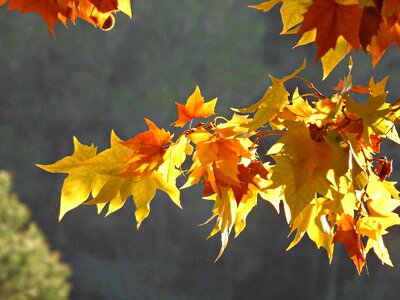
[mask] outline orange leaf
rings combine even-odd
[[[376,153],[379,153],[380,151],[380,146],[382,142],[379,136],[378,136],[374,134],[372,134],[371,136],[370,134],[370,138],[371,146],[372,150]]]
[[[384,0],[386,1],[382,1],[382,15],[387,16],[391,16],[395,14],[399,11],[400,1],[398,0]],[[380,0],[379,2],[381,2]]]
[[[267,180],[269,172],[265,167],[260,161],[253,161],[247,166],[242,164],[238,165],[238,169],[239,173],[238,177],[240,186],[234,185],[231,186],[233,192],[238,206],[244,196],[248,193],[250,184],[257,186],[255,179],[257,175],[263,179]]]
[[[19,10],[21,14],[31,12],[35,12],[39,14],[46,23],[48,27],[50,32],[54,35],[53,27],[58,21],[58,17],[59,9],[57,1],[51,0],[9,0],[8,10],[15,10],[13,9]]]
[[[139,134],[129,140],[122,143],[125,146],[133,150],[133,157],[128,161],[129,165],[126,171],[119,175],[123,177],[129,177],[145,175],[157,168],[163,161],[163,156],[167,149],[172,138],[170,134],[164,130],[157,127],[153,122],[146,118],[145,120],[148,126],[149,130]]]
[[[377,9],[373,7],[364,7],[361,22],[361,29],[359,33],[360,37],[360,42],[364,50],[367,50],[367,46],[371,43],[372,37],[377,34],[382,19]]]
[[[34,12],[39,14],[46,23],[51,33],[55,35],[53,27],[59,20],[66,26],[69,19],[74,25],[76,18],[80,18],[91,24],[104,30],[108,30],[112,28],[114,24],[114,16],[111,14],[118,11],[121,11],[131,17],[130,0],[9,0],[8,10],[19,10],[21,14],[29,12]],[[4,4],[7,0],[0,0],[0,6]]]
[[[318,49],[316,60],[318,60],[331,49],[335,49],[336,42],[340,35],[342,35],[354,49],[358,50],[360,43],[359,34],[362,15],[362,10],[358,4],[354,5],[343,5],[334,0],[314,0],[304,15],[304,20],[297,34],[302,34],[316,28],[316,42]]]
[[[358,232],[355,224],[355,220],[350,215],[342,214],[341,218],[338,222],[338,228],[333,238],[333,242],[338,242],[343,243],[347,252],[349,256],[353,261],[356,267],[359,275],[366,261],[365,256],[364,246],[361,241],[360,236]]]
[[[216,104],[217,98],[214,99],[204,104],[204,99],[201,94],[200,90],[197,85],[196,88],[192,95],[188,98],[186,104],[184,105],[177,103],[176,104],[178,112],[178,119],[174,122],[174,126],[178,127],[182,127],[188,122],[196,118],[205,118],[210,116],[214,114],[214,109]]]
[[[354,85],[356,86],[351,86],[351,89],[347,92],[352,92],[362,94],[367,94],[370,92],[369,87],[367,87],[360,85]],[[341,92],[343,89],[344,85],[344,81],[341,79],[340,79],[337,85],[333,89],[336,91]]]

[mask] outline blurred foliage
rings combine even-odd
[[[12,300],[35,299],[51,300],[56,299],[67,299],[70,292],[70,286],[67,280],[71,274],[70,268],[65,264],[60,262],[60,254],[50,250],[46,238],[35,222],[31,222],[29,209],[23,204],[19,200],[16,195],[11,192],[11,175],[4,171],[0,171],[0,299]]]

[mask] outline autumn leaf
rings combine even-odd
[[[317,193],[323,196],[326,192],[324,186],[330,182],[326,178],[328,170],[332,168],[330,160],[331,149],[326,142],[316,142],[310,137],[309,129],[304,122],[286,121],[285,126],[288,130],[284,133],[275,146],[270,149],[267,154],[272,156],[276,163],[273,169],[271,180],[273,183],[270,188],[275,188],[279,186],[284,186],[284,193],[286,202],[290,209],[292,218],[296,218],[299,213],[314,199],[317,197]],[[321,184],[321,181],[326,181],[326,184]]]
[[[251,8],[255,8],[260,10],[264,12],[269,12],[277,3],[282,3],[280,11],[282,17],[283,27],[281,34],[285,34],[291,29],[303,21],[303,14],[307,11],[307,7],[311,4],[312,0],[270,0],[272,1],[267,1],[257,5],[250,6]]]
[[[356,267],[359,275],[366,261],[365,256],[364,246],[360,238],[360,235],[356,228],[355,221],[350,215],[342,214],[341,219],[337,222],[338,227],[335,234],[333,238],[333,242],[337,243],[338,242],[344,244],[346,250],[349,256],[353,261]]]
[[[327,53],[330,49],[334,49],[339,36],[343,36],[355,50],[359,50],[360,42],[359,34],[362,15],[362,11],[358,4],[347,5],[343,5],[334,0],[314,0],[304,15],[304,19],[297,33],[299,35],[316,28],[316,43],[318,48],[316,60],[318,60]]]
[[[122,11],[130,17],[132,16],[131,11],[130,0],[107,0],[103,1],[97,0],[40,0],[36,1],[32,0],[8,0],[8,10],[19,10],[21,14],[31,12],[38,13],[46,23],[50,32],[55,36],[54,25],[60,20],[66,27],[68,19],[74,24],[77,17],[87,22],[104,30],[110,30],[114,25],[114,17],[112,13]],[[4,0],[0,2],[0,6],[6,3]]]
[[[240,109],[234,109],[235,111],[243,113],[254,113],[253,119],[246,124],[245,126],[249,128],[249,131],[253,131],[258,128],[264,125],[274,119],[279,112],[288,104],[288,98],[289,94],[284,85],[285,82],[297,76],[301,71],[305,69],[306,64],[306,60],[304,60],[302,65],[297,69],[289,75],[285,76],[280,79],[269,75],[273,85],[269,87],[263,96],[259,101],[252,105],[246,108]]]
[[[349,112],[361,118],[363,124],[362,137],[364,141],[368,146],[372,146],[370,138],[371,135],[381,136],[385,136],[388,131],[388,125],[386,120],[386,116],[390,113],[390,105],[386,101],[386,94],[381,94],[381,95],[374,97],[373,96],[369,97],[365,105],[362,104],[349,97],[346,98],[346,107]]]
[[[348,53],[350,49],[347,41],[341,36],[339,36],[336,42],[335,47],[330,49],[321,57],[321,61],[323,69],[323,80],[328,77],[328,76],[332,71],[344,58]]]
[[[53,26],[58,22],[58,18],[59,8],[57,1],[41,0],[8,0],[9,4],[7,8],[9,10],[19,10],[21,14],[31,12],[35,12],[39,14],[46,23],[50,31],[54,36]]]
[[[364,50],[367,50],[372,41],[372,37],[377,35],[382,18],[380,14],[378,8],[370,6],[363,7],[363,12],[360,27],[360,33],[359,31],[360,38],[360,42]]]
[[[160,164],[164,161],[163,157],[171,141],[172,137],[170,134],[163,129],[158,128],[153,122],[146,118],[145,120],[150,130],[141,133],[122,144],[133,151],[132,157],[128,162],[128,168],[120,175],[126,177],[141,176],[146,175],[159,167]]]
[[[196,118],[206,118],[214,114],[215,105],[216,105],[217,98],[205,103],[202,95],[198,86],[197,85],[195,90],[192,94],[187,100],[186,104],[184,105],[177,103],[176,104],[177,109],[178,113],[178,119],[174,122],[174,126],[179,127],[183,127],[186,123],[191,121]]]
[[[92,158],[96,155],[96,149],[94,145],[88,146],[81,144],[74,136],[74,153],[70,156],[61,159],[53,164],[47,165],[37,164],[37,166],[51,173],[68,173],[68,175],[64,182],[61,193],[59,220],[61,220],[67,212],[75,208],[87,200],[92,189],[98,185],[97,178],[95,173],[85,168],[84,163]]]
[[[330,263],[332,261],[333,255],[334,250],[332,241],[333,237],[332,231],[333,231],[328,222],[324,213],[324,202],[330,200],[323,198],[317,199],[319,200],[314,200],[298,215],[292,222],[290,234],[296,231],[296,235],[295,236],[290,244],[287,249],[288,250],[295,246],[301,239],[304,235],[306,233],[312,241],[316,244],[317,248],[323,247],[327,252]]]

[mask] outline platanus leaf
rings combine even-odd
[[[77,17],[87,22],[104,30],[110,30],[114,25],[114,16],[111,14],[121,10],[131,18],[131,9],[130,0],[47,0],[40,0],[36,1],[32,0],[8,0],[8,10],[19,10],[21,14],[31,12],[38,13],[46,23],[50,32],[55,36],[54,25],[60,20],[66,27],[68,19],[74,24]],[[0,6],[4,4],[7,1],[1,0]]]
[[[280,186],[284,186],[284,195],[291,212],[292,219],[295,219],[300,212],[315,198],[317,193],[321,195],[325,193],[323,185],[321,185],[321,180],[326,180],[328,170],[332,168],[330,161],[330,156],[331,150],[329,146],[326,142],[315,142],[311,137],[308,128],[304,122],[291,122],[287,121],[285,125],[288,129],[276,143],[283,145],[281,149],[277,154],[275,148],[273,153],[271,149],[267,154],[271,154],[276,163],[273,169],[271,180],[273,183],[271,187],[275,188]]]
[[[335,234],[333,238],[333,242],[337,243],[338,242],[344,244],[346,250],[349,256],[353,261],[359,274],[360,274],[366,260],[364,246],[361,240],[359,232],[357,230],[356,225],[354,219],[350,216],[343,213],[338,223],[338,227]]]
[[[183,127],[186,123],[191,121],[196,118],[206,118],[214,114],[214,111],[217,100],[217,98],[213,99],[206,103],[205,103],[202,95],[198,86],[196,86],[195,90],[192,94],[187,100],[186,104],[184,105],[177,103],[176,104],[177,109],[178,113],[178,119],[174,122],[174,126],[179,127]]]
[[[59,220],[61,220],[66,213],[86,201],[90,194],[91,190],[97,186],[98,184],[95,173],[85,168],[84,163],[93,158],[96,154],[96,149],[94,145],[88,146],[81,144],[74,136],[74,154],[66,157],[53,164],[47,165],[37,164],[37,166],[49,172],[56,173],[69,173],[68,177],[65,179],[61,193]]]
[[[128,162],[129,166],[121,176],[130,177],[142,175],[146,175],[159,167],[164,160],[164,155],[172,139],[171,135],[163,129],[158,128],[153,122],[146,118],[145,120],[150,130],[140,133],[122,144],[133,151],[132,157]]]
[[[359,34],[362,15],[362,10],[358,4],[346,5],[341,4],[334,0],[314,0],[304,15],[304,19],[297,34],[302,34],[315,28],[317,29],[316,36],[316,43],[318,47],[317,55],[316,59],[318,60],[327,53],[330,49],[334,49],[339,36],[343,36],[356,51],[359,48],[360,44]]]
[[[289,94],[284,85],[285,82],[297,76],[301,71],[305,69],[306,64],[306,60],[304,60],[302,65],[292,73],[280,79],[269,75],[273,85],[269,87],[261,99],[256,103],[246,108],[242,109],[233,109],[236,111],[244,113],[250,113],[255,112],[252,120],[244,125],[249,128],[249,131],[253,131],[271,121],[288,103],[288,98]]]

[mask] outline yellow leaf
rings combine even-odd
[[[99,184],[101,184],[97,175],[85,166],[85,163],[96,155],[96,149],[93,145],[87,146],[80,143],[77,138],[74,137],[74,154],[61,159],[54,164],[46,165],[42,165],[38,164],[37,166],[49,172],[56,173],[70,173],[64,181],[61,193],[61,198],[59,220],[60,221],[67,212],[75,208],[87,200],[93,188],[98,188]]]
[[[87,200],[89,196],[91,191],[96,183],[96,174],[85,169],[75,171],[68,176],[64,181],[61,193],[61,201],[60,205],[59,222],[67,212],[75,208]]]
[[[160,173],[154,172],[149,175],[141,178],[137,181],[133,183],[132,189],[132,193],[134,201],[136,208],[135,215],[137,223],[137,228],[139,228],[143,220],[149,215],[150,211],[150,202],[154,197],[157,189],[161,188],[162,179]]]
[[[387,117],[390,112],[390,105],[386,101],[386,94],[381,94],[377,96],[371,96],[364,105],[356,101],[349,97],[346,97],[346,107],[349,112],[357,116],[362,119],[364,125],[363,128],[362,138],[368,146],[371,146],[370,135],[374,134],[378,136],[385,136],[388,131],[387,121]]]
[[[294,47],[294,48],[299,46],[303,46],[311,43],[315,41],[316,37],[316,34],[317,32],[315,28],[311,30],[304,33],[301,37],[297,43]]]
[[[302,22],[304,18],[303,15],[307,10],[307,8],[312,2],[312,0],[283,0],[282,6],[280,12],[282,17],[283,27],[281,34],[285,34],[291,29]]]
[[[263,2],[257,5],[253,5],[248,7],[253,8],[260,10],[264,12],[268,12],[270,10],[276,5],[281,2],[283,2],[283,0],[272,0],[264,2]]]
[[[130,0],[118,0],[118,9],[122,12],[129,16],[131,18],[132,18],[131,5]]]
[[[348,51],[348,42],[341,36],[339,36],[336,42],[335,48],[331,48],[327,53],[322,56],[321,60],[323,71],[323,81],[331,72],[344,58],[347,55]]]
[[[302,122],[288,122],[284,123],[288,129],[277,142],[283,144],[282,151],[272,156],[276,163],[273,169],[271,180],[273,183],[271,188],[275,188],[280,186],[284,186],[284,193],[286,202],[290,208],[292,218],[296,218],[299,213],[315,198],[317,193],[323,195],[327,192],[325,189],[329,184],[326,178],[329,169],[331,169],[330,158],[331,151],[329,145],[324,142],[316,142],[311,139],[308,127]],[[327,181],[326,185],[321,181]]]
[[[95,145],[88,146],[81,144],[76,137],[73,138],[74,146],[74,154],[61,159],[55,163],[48,165],[37,164],[37,166],[49,172],[54,173],[69,173],[73,169],[81,166],[82,163],[95,156],[97,151]]]
[[[221,194],[216,196],[212,217],[207,221],[209,221],[215,217],[217,217],[216,223],[214,228],[208,237],[211,237],[220,231],[221,237],[221,248],[217,257],[216,260],[220,258],[227,246],[229,240],[229,236],[235,222],[237,210],[237,206],[232,190],[227,188],[221,188]]]
[[[304,60],[303,64],[290,75],[285,76],[281,79],[270,76],[272,84],[268,89],[261,99],[256,103],[246,108],[242,109],[233,109],[237,111],[244,113],[248,113],[255,112],[254,116],[252,121],[251,121],[244,125],[249,128],[249,131],[253,131],[264,125],[272,120],[288,103],[288,98],[289,94],[283,84],[288,80],[293,78],[299,74],[306,66],[306,60]]]
[[[373,248],[375,253],[382,262],[382,264],[386,264],[392,267],[393,267],[393,264],[390,258],[388,250],[385,246],[382,237],[378,237],[380,239],[376,240],[369,238],[365,249],[366,253],[372,248]]]
[[[323,247],[327,252],[330,263],[333,256],[333,245],[332,240],[333,236],[332,231],[327,221],[325,216],[322,211],[323,206],[321,205],[326,201],[330,201],[323,198],[312,201],[292,222],[291,233],[296,230],[296,235],[287,249],[288,250],[295,246],[301,239],[305,232],[313,242],[316,244],[317,248]]]
[[[116,176],[120,174],[125,171],[128,166],[128,161],[131,159],[134,152],[133,150],[123,145],[123,141],[112,130],[110,141],[111,148],[103,151],[89,160],[85,161],[85,166],[89,168],[96,173],[101,174],[112,176]]]

